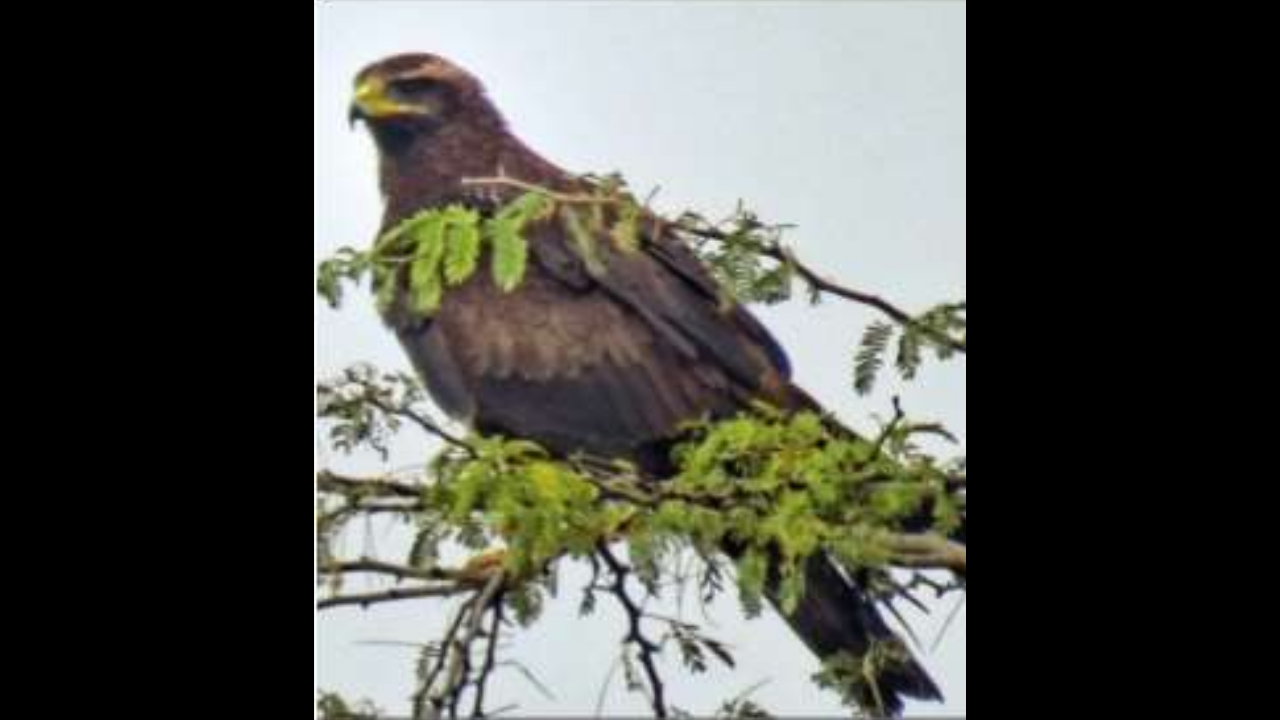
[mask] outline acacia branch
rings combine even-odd
[[[500,591],[493,603],[492,619],[489,630],[485,660],[480,672],[474,681],[475,689],[475,699],[471,717],[478,718],[485,717],[484,707],[489,681],[497,666],[497,654],[501,633],[501,629],[504,618],[503,611],[502,593]]]
[[[324,575],[369,574],[390,576],[399,581],[410,579],[437,582],[447,581],[465,584],[468,578],[466,571],[446,568],[417,568],[385,562],[370,558],[366,558],[354,561],[331,562],[320,565],[319,572]]]
[[[423,486],[396,481],[385,477],[359,478],[341,475],[328,470],[322,470],[317,475],[317,487],[320,492],[351,497],[399,498],[417,500],[422,498]]]
[[[393,588],[387,590],[362,594],[340,595],[325,598],[317,602],[317,609],[323,611],[341,607],[356,606],[365,609],[375,605],[411,600],[430,598],[444,598],[456,596],[472,589],[458,584],[442,584],[433,586]]]
[[[435,436],[449,445],[464,451],[473,456],[475,451],[466,441],[446,430],[427,415],[416,411],[410,407],[391,405],[375,395],[368,398],[371,405],[388,416],[396,417],[409,421],[431,436]]]
[[[912,315],[884,298],[843,285],[827,278],[800,260],[794,251],[775,241],[757,251],[760,256],[782,263],[794,269],[797,274],[817,291],[836,296],[875,309],[902,326],[912,329],[959,354],[967,354],[967,342],[924,324]],[[557,203],[569,205],[587,205],[619,207],[634,206],[635,201],[629,197],[616,194],[564,193],[506,176],[462,179],[463,187],[498,187],[539,194]],[[733,242],[734,236],[705,222],[681,220],[676,222],[658,221],[685,233],[721,243]],[[760,229],[768,229],[761,224]]]
[[[902,326],[909,328],[960,354],[967,354],[967,342],[937,330],[924,324],[907,312],[882,297],[855,289],[829,279],[802,261],[794,251],[776,242],[771,242],[757,252],[762,256],[791,267],[805,282],[818,291],[875,309]],[[730,243],[735,239],[731,234],[701,222],[680,221],[673,225],[676,229],[694,236],[720,243]]]
[[[317,606],[322,610],[346,606],[359,606],[363,608],[378,604],[425,598],[447,598],[485,587],[491,582],[502,577],[501,573],[480,574],[467,568],[415,568],[368,558],[352,561],[332,561],[320,563],[317,571],[323,576],[344,576],[358,574],[382,575],[393,578],[397,581],[414,580],[429,583],[421,586],[401,587],[364,594],[338,595],[322,599]]]
[[[855,303],[876,309],[902,326],[910,328],[922,334],[960,354],[967,354],[967,342],[920,323],[915,317],[879,296],[859,291],[827,279],[801,261],[792,250],[776,244],[765,252],[766,256],[789,265],[808,283],[819,291],[840,297]]]
[[[598,549],[598,553],[613,574],[613,582],[609,590],[617,599],[628,617],[629,629],[623,643],[634,645],[638,648],[640,661],[645,672],[651,692],[651,704],[656,718],[663,719],[669,717],[665,696],[665,685],[657,668],[656,657],[662,648],[655,642],[644,634],[642,625],[645,615],[642,609],[631,596],[627,588],[627,580],[632,572],[631,568],[620,562],[606,544],[601,544]]]
[[[442,645],[442,657],[448,657],[444,683],[436,689],[429,691],[428,700],[430,708],[427,718],[438,718],[447,706],[451,717],[457,717],[457,710],[462,695],[469,683],[471,672],[470,656],[472,647],[482,633],[485,616],[493,605],[499,601],[506,579],[504,573],[495,573],[484,587],[474,595],[464,608],[462,625],[465,629],[460,639],[454,640],[451,646],[448,640]],[[457,637],[456,628],[453,636]]]
[[[505,176],[490,177],[465,178],[461,181],[462,187],[491,187],[512,189],[540,195],[559,204],[571,205],[619,206],[626,202],[622,198],[609,195],[573,194],[558,192],[541,186]]]
[[[413,700],[415,718],[425,715],[428,709],[428,698],[438,679],[444,671],[451,656],[450,652],[457,636],[466,621],[470,610],[477,598],[473,596],[464,603],[454,615],[443,638],[439,644],[439,651],[431,668],[423,677],[421,686],[415,694]],[[439,707],[433,704],[430,708],[432,718],[439,718]]]

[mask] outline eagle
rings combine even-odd
[[[448,414],[480,432],[530,440],[561,456],[580,454],[627,460],[656,478],[673,473],[670,451],[692,420],[732,417],[762,401],[785,411],[822,410],[815,401],[792,382],[788,356],[767,329],[745,306],[724,303],[722,288],[682,240],[660,224],[646,225],[640,252],[610,253],[603,273],[588,268],[565,228],[554,222],[529,226],[529,266],[517,290],[505,293],[486,272],[449,291],[437,311],[428,318],[393,306],[383,314],[436,403]],[[350,121],[367,126],[378,150],[380,185],[385,201],[382,234],[424,211],[458,204],[490,214],[517,198],[518,189],[467,182],[478,178],[504,177],[564,194],[584,191],[584,180],[545,159],[514,135],[476,76],[436,54],[404,54],[379,61],[357,74]],[[829,556],[815,556],[806,566],[806,592],[787,622],[819,659],[846,653],[862,659],[874,644],[889,643],[902,659],[887,666],[862,705],[893,715],[901,713],[904,697],[940,701],[939,688],[887,624],[867,591]]]

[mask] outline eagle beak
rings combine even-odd
[[[353,102],[349,109],[348,120],[350,128],[354,130],[357,123],[367,121],[368,118],[363,108],[358,104]]]
[[[348,118],[352,126],[359,122],[366,122],[427,115],[425,109],[395,101],[389,95],[386,81],[375,76],[362,81],[357,85]]]
[[[385,83],[377,78],[370,78],[362,81],[357,85],[348,116],[349,122],[353,129],[356,123],[375,119],[388,112],[390,104],[386,98]]]

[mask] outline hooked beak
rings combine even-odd
[[[369,122],[401,118],[425,116],[429,113],[423,108],[397,101],[389,95],[386,81],[377,77],[371,77],[360,81],[356,88],[348,116],[349,123],[353,128],[357,122]]]
[[[362,107],[354,101],[349,108],[348,119],[349,126],[353,131],[358,123],[367,121],[368,117]]]

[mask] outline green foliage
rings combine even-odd
[[[676,584],[695,585],[701,601],[708,604],[734,581],[744,613],[754,618],[771,602],[792,613],[805,594],[805,563],[820,552],[882,584],[895,557],[889,540],[909,522],[946,536],[958,528],[965,515],[964,459],[944,463],[921,448],[923,438],[952,439],[942,426],[909,421],[899,410],[874,438],[857,437],[816,413],[787,414],[762,406],[732,419],[692,424],[673,457],[681,471],[660,484],[639,476],[633,467],[596,458],[555,458],[531,442],[473,435],[432,458],[419,491],[397,497],[414,533],[405,566],[416,571],[434,571],[451,552],[500,549],[505,616],[523,627],[534,624],[556,591],[557,566],[566,561],[598,562],[602,548],[625,545],[631,576],[655,597]],[[589,274],[600,277],[613,259],[643,247],[650,215],[619,177],[589,178],[584,194],[568,197],[532,188],[488,217],[456,205],[420,213],[384,235],[368,253],[345,249],[319,267],[316,291],[335,308],[342,303],[344,286],[371,280],[380,308],[427,316],[439,311],[449,291],[477,277],[487,265],[490,280],[503,292],[516,292],[528,272],[531,227],[540,222],[559,222]],[[781,246],[782,231],[740,208],[733,218],[717,225],[690,213],[673,225],[723,285],[725,303],[787,301],[798,279],[813,281]],[[345,452],[366,446],[386,456],[388,441],[426,398],[414,379],[359,367],[317,387],[319,406],[333,446]],[[854,387],[866,395],[890,364],[904,380],[913,380],[930,357],[948,361],[967,343],[967,305],[948,303],[907,322],[875,323],[863,336],[854,361]],[[879,706],[876,676],[903,659],[903,648],[887,644],[863,658],[837,657],[815,680],[862,708]],[[728,648],[682,620],[663,620],[667,629],[660,646],[674,648],[689,672],[705,672],[712,660],[734,665]],[[366,497],[358,494],[321,503],[320,554],[325,561],[339,554],[329,547],[346,523],[360,516]],[[355,720],[363,711],[326,694],[318,705],[324,718]],[[643,661],[630,645],[621,665],[629,686],[644,688]],[[725,716],[768,717],[762,709],[744,700],[726,705]],[[583,591],[580,613],[595,612],[599,584]],[[426,647],[424,665],[439,657],[440,648]]]
[[[920,426],[893,427],[879,444],[834,429],[824,418],[810,412],[789,416],[761,407],[757,413],[694,429],[691,441],[677,449],[677,460],[682,470],[669,493],[673,504],[686,512],[659,515],[673,532],[693,536],[701,546],[727,545],[741,549],[738,567],[740,597],[748,614],[758,614],[767,586],[766,569],[771,563],[779,576],[773,593],[787,613],[793,610],[804,594],[804,563],[818,551],[829,551],[854,568],[881,569],[889,560],[881,538],[933,505],[953,505],[947,474],[930,456],[905,453]]]
[[[470,437],[465,448],[448,447],[433,462],[415,514],[420,528],[409,562],[414,567],[434,567],[444,543],[479,551],[497,546],[505,549],[502,559],[508,580],[504,600],[509,616],[525,627],[538,620],[548,597],[556,595],[555,566],[566,559],[592,559],[600,546],[626,541],[635,576],[655,595],[660,593],[679,557],[705,558],[735,547],[738,594],[747,616],[760,615],[769,597],[785,612],[793,612],[804,595],[805,563],[816,553],[827,552],[852,571],[883,574],[892,559],[884,540],[908,520],[932,513],[935,531],[950,534],[961,517],[963,502],[950,482],[953,470],[921,451],[914,439],[943,432],[939,427],[896,419],[874,441],[853,436],[814,413],[785,414],[763,406],[728,421],[690,426],[688,439],[674,454],[682,472],[662,485],[646,482],[625,465],[555,459],[530,442],[493,437]],[[690,672],[704,672],[711,657],[732,666],[729,649],[686,623],[670,621],[667,636]],[[845,691],[866,701],[872,665],[834,666],[823,681],[852,683]],[[364,430],[380,421],[345,411],[331,415],[352,427],[342,436],[371,443],[377,434]],[[353,374],[361,398],[379,398],[372,415],[387,412],[387,396],[367,374]],[[720,591],[719,570],[709,562],[697,574],[707,602]],[[587,590],[581,612],[594,611],[596,589]],[[877,663],[893,660],[887,653]]]
[[[349,454],[362,446],[372,448],[385,459],[389,452],[387,443],[402,427],[403,417],[390,410],[413,407],[425,401],[425,394],[416,378],[400,373],[383,373],[368,365],[358,365],[347,369],[339,377],[317,384],[316,393],[317,416],[328,422],[330,441],[334,448]]]
[[[527,193],[500,210],[485,226],[494,248],[493,275],[496,285],[505,292],[513,292],[521,283],[527,268],[528,243],[523,234],[527,226],[547,218],[554,211],[554,205],[545,195],[538,193]]]
[[[721,223],[713,223],[697,213],[687,213],[675,224],[685,232],[698,256],[710,270],[724,291],[726,303],[760,303],[774,305],[791,301],[798,270],[789,260],[779,260],[777,251],[787,227],[766,225],[754,214],[740,207],[733,216]]]
[[[552,208],[550,201],[539,193],[530,193],[520,197],[486,220],[474,210],[457,205],[427,210],[411,217],[380,237],[371,250],[362,252],[346,247],[319,266],[316,291],[335,309],[342,305],[345,284],[361,284],[367,276],[371,279],[380,312],[388,312],[404,297],[406,310],[420,316],[430,316],[439,310],[447,289],[462,285],[476,275],[486,251],[490,253],[493,281],[503,292],[513,292],[522,282],[527,269],[529,246],[523,235],[528,224],[546,219]]]
[[[477,549],[497,542],[508,549],[504,565],[512,578],[525,579],[541,577],[550,562],[562,557],[585,557],[593,554],[598,544],[612,536],[626,520],[630,512],[624,506],[600,502],[601,491],[596,484],[564,463],[552,461],[540,447],[523,441],[475,437],[469,441],[472,453],[449,452],[434,465],[437,481],[424,495],[425,504],[447,525],[459,528],[457,539]]]
[[[642,243],[640,226],[643,210],[637,203],[626,203],[620,208],[617,221],[611,229],[609,234],[616,246],[626,252],[634,252],[640,249]]]
[[[595,278],[603,277],[607,271],[597,240],[596,230],[587,212],[571,206],[566,206],[560,209],[560,216],[564,227],[573,243],[573,248],[581,259],[588,274]]]
[[[677,621],[669,622],[669,636],[675,643],[684,666],[693,674],[701,674],[708,671],[710,659],[715,659],[731,670],[737,665],[727,647],[721,642],[704,635],[696,625]]]
[[[900,377],[907,381],[915,380],[925,361],[927,352],[931,352],[939,361],[949,361],[957,355],[957,346],[967,346],[967,303],[941,305],[914,319],[910,324],[898,325],[881,322],[874,323],[864,333],[855,358],[854,385],[859,394],[866,395],[873,391],[886,364],[896,337],[897,341],[893,362]]]
[[[855,359],[855,388],[859,394],[866,395],[872,391],[885,364],[885,357],[896,330],[895,326],[885,322],[876,322],[869,327],[864,334]]]
[[[737,563],[737,576],[739,587],[739,598],[746,615],[751,618],[759,617],[764,608],[764,596],[767,582],[768,560],[763,552],[754,549],[743,552]]]
[[[334,308],[341,307],[345,284],[359,284],[370,275],[380,310],[390,310],[407,290],[407,310],[428,317],[438,310],[447,289],[463,284],[474,275],[487,248],[490,253],[493,282],[505,292],[515,292],[525,276],[530,249],[527,234],[530,225],[556,217],[590,276],[601,277],[607,272],[607,253],[600,243],[607,239],[613,251],[636,252],[645,244],[645,221],[657,222],[618,176],[584,177],[585,192],[570,197],[534,187],[483,220],[474,211],[460,206],[430,209],[413,216],[382,236],[371,251],[362,252],[346,247],[320,265],[316,291]],[[797,272],[791,261],[776,259],[784,227],[764,225],[756,215],[740,209],[731,219],[716,225],[691,212],[667,227],[675,231],[705,263],[722,288],[724,303],[781,303],[791,299]]]

